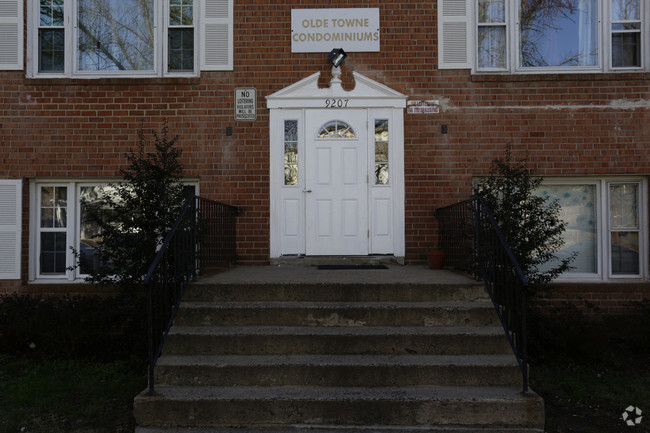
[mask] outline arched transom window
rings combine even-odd
[[[322,126],[318,134],[318,138],[325,139],[349,139],[356,138],[356,134],[350,125],[345,122],[337,120],[329,122]]]

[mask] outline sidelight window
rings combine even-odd
[[[284,125],[284,185],[298,185],[298,120],[285,120]]]
[[[375,121],[375,185],[385,185],[389,183],[389,127],[387,119],[379,119]]]

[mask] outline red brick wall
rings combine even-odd
[[[171,131],[179,136],[186,176],[199,178],[201,195],[239,206],[242,211],[238,221],[238,252],[242,264],[263,264],[268,262],[269,236],[269,116],[264,97],[320,70],[323,84],[328,82],[330,66],[324,53],[290,53],[290,17],[292,8],[380,7],[381,21],[381,53],[351,53],[343,67],[347,88],[353,70],[406,94],[412,99],[440,99],[442,106],[441,114],[405,115],[406,247],[407,262],[423,260],[424,247],[435,239],[434,209],[468,197],[473,176],[487,173],[491,159],[502,155],[506,142],[512,145],[515,157],[528,155],[532,166],[542,175],[646,174],[650,165],[650,74],[556,74],[513,76],[473,76],[467,71],[437,71],[437,31],[435,2],[428,0],[388,1],[307,1],[235,0],[235,60],[233,72],[202,72],[200,78],[116,79],[84,80],[26,79],[24,72],[0,72],[0,178],[116,177],[124,161],[123,153],[137,142],[137,131],[142,121],[147,129],[157,128],[167,118]],[[240,123],[233,120],[233,96],[235,87],[255,87],[258,91],[258,120]],[[25,240],[23,274],[27,272],[27,245]],[[228,125],[234,129],[231,137],[224,134]],[[441,134],[442,125],[448,125],[448,134]],[[29,201],[25,198],[24,211],[27,216]]]
[[[589,284],[585,283],[577,284],[565,284],[554,284],[548,292],[541,295],[543,305],[558,307],[569,305],[575,306],[580,311],[588,315],[616,315],[634,312],[634,307],[643,301],[650,301],[650,284],[646,283],[618,284],[605,284],[601,283]]]

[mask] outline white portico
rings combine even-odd
[[[406,96],[354,72],[355,86],[350,92],[342,89],[339,70],[335,68],[329,88],[318,88],[319,72],[267,97],[267,106],[270,110],[270,222],[271,226],[270,259],[298,255],[317,256],[359,256],[381,254],[403,258],[405,250],[404,219],[404,111]]]

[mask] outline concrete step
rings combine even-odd
[[[246,302],[269,301],[346,302],[420,302],[488,300],[489,298],[482,283],[470,284],[443,284],[385,283],[381,284],[355,283],[259,283],[203,284],[199,282],[189,286],[183,300],[190,302]]]
[[[180,326],[247,326],[258,325],[281,326],[495,326],[499,324],[491,301],[429,302],[295,302],[183,302],[175,323]]]
[[[427,355],[309,355],[225,356],[164,356],[160,358],[156,367],[156,384],[183,386],[197,385],[202,386],[323,386],[377,387],[431,385],[460,386],[521,386],[521,372],[513,356],[508,355],[475,355],[461,356]]]
[[[451,387],[429,386],[373,388],[323,387],[296,386],[292,387],[188,387],[158,386],[156,396],[141,395],[135,398],[134,411],[137,424],[152,427],[160,426],[203,427],[236,427],[243,428],[266,427],[283,427],[299,425],[319,427],[324,425],[353,426],[382,425],[400,427],[435,425],[439,427],[453,426],[501,428],[543,428],[543,400],[534,394],[523,396],[518,388],[504,387]]]
[[[208,427],[204,428],[198,427],[157,427],[153,428],[141,427],[136,427],[135,433],[544,433],[544,429],[540,428],[520,428],[500,427],[492,428],[488,427],[446,426],[441,427],[433,426],[403,426],[399,427],[391,426],[377,426],[373,425],[365,426],[320,426],[318,427],[299,425],[280,428],[242,428]]]
[[[447,355],[492,354],[510,354],[511,349],[501,327],[311,327],[282,327],[274,326],[242,327],[200,327],[172,326],[163,350],[163,354],[220,355],[279,355],[302,354],[428,354]]]

